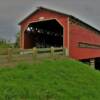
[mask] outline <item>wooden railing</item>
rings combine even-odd
[[[12,48],[4,49],[0,49],[0,64],[8,62],[19,61],[26,60],[24,59],[31,60],[37,58],[35,57],[40,57],[38,58],[42,57],[46,57],[51,56],[51,57],[57,55],[65,55],[65,51],[62,47],[60,48],[56,48],[52,47],[50,48],[40,48],[26,49],[18,49]]]

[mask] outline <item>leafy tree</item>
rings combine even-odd
[[[16,39],[14,47],[15,46],[17,48],[19,48],[19,44],[20,38],[20,33],[19,31],[16,35]]]

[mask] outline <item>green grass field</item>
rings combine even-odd
[[[0,68],[0,100],[100,100],[100,72],[93,69],[86,65],[76,61],[67,59],[58,59],[60,60],[52,59],[45,59],[47,60],[35,61],[35,62],[31,64],[25,63],[21,63],[19,64],[15,67],[4,68]]]
[[[5,48],[9,48],[10,46],[10,44],[8,44],[4,43],[6,44],[0,43],[0,49]]]

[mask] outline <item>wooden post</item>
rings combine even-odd
[[[21,49],[21,53],[23,56],[24,52],[24,49]]]
[[[65,56],[69,56],[69,52],[68,48],[64,48],[64,52]]]
[[[37,56],[37,48],[35,46],[33,49],[33,58],[36,58]]]
[[[91,68],[93,68],[94,70],[95,66],[95,59],[90,59],[90,64]]]
[[[63,55],[66,56],[66,48],[63,48]]]
[[[51,47],[51,56],[54,56],[54,47]]]
[[[12,48],[8,48],[8,61],[9,63],[12,59]]]

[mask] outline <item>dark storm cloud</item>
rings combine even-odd
[[[99,19],[100,13],[100,0],[41,0],[41,2],[37,2],[37,5],[41,5],[54,9],[70,14],[71,14],[77,17],[90,24],[99,29],[100,27],[100,21],[99,23],[100,17]]]
[[[34,7],[35,1],[36,0],[0,0],[0,37],[6,38],[6,39],[10,40],[14,40],[15,38],[16,33],[19,31],[18,23],[22,16],[22,19],[26,13],[29,12],[30,9]]]
[[[100,8],[99,3],[100,5],[100,0],[0,0],[0,37],[3,37],[11,40],[11,39],[13,40],[15,36],[15,34],[19,31],[18,22],[26,16],[31,12],[35,10],[36,8],[36,7],[40,6],[44,6],[48,8],[54,9],[65,13],[71,14],[77,17],[90,24],[99,29],[100,27]]]

